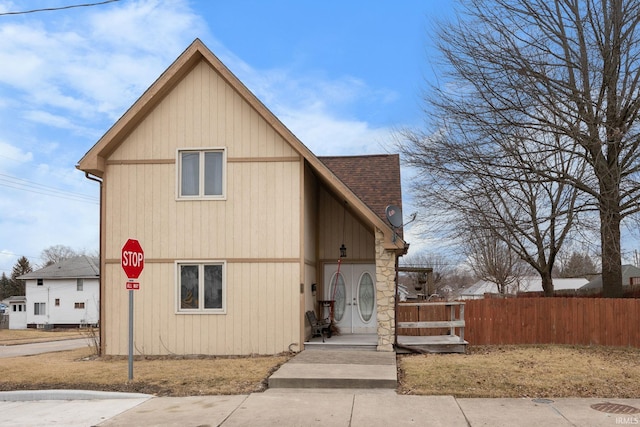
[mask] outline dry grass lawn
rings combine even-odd
[[[216,395],[225,394],[246,394],[266,389],[266,381],[271,373],[290,358],[288,354],[264,357],[216,357],[200,356],[178,357],[135,357],[133,367],[133,381],[128,382],[128,358],[124,356],[97,357],[91,347],[81,349],[30,356],[1,359],[0,391],[38,389],[77,389],[147,393],[162,396]],[[37,330],[0,330],[0,346],[58,339],[67,339],[90,336],[90,332],[74,330],[49,332]]]
[[[401,383],[398,393],[424,395],[452,395],[456,397],[573,397],[636,398],[640,395],[640,349],[597,347],[547,346],[485,346],[471,347],[468,354],[402,356],[398,359]]]
[[[274,370],[288,359],[288,355],[261,357],[222,358],[210,357],[187,357],[181,358],[171,357],[135,358],[133,366],[133,381],[128,381],[128,357],[96,357],[88,346],[81,349],[31,356],[2,359],[2,372],[0,376],[0,391],[43,389],[76,389],[146,393],[161,396],[185,396],[202,395],[245,394],[265,390],[266,380]]]
[[[637,398],[640,394],[640,349],[592,347],[551,346],[471,346],[467,354],[429,355],[407,355],[398,357],[399,379],[398,393],[421,395],[452,395],[458,397],[570,397]],[[96,357],[90,347],[81,349],[33,356],[1,359],[2,371],[0,375],[0,390],[41,389],[76,389],[139,392],[165,396],[244,394],[264,390],[269,375],[290,358],[290,354],[265,357],[136,357],[134,364],[134,381],[128,382],[128,362],[126,357]],[[55,338],[74,338],[87,335],[76,330],[68,332],[14,331],[0,330],[0,345]]]

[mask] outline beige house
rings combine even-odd
[[[384,207],[401,204],[399,159],[394,155],[317,158],[199,40],[195,40],[186,50],[82,158],[77,166],[87,177],[101,182],[100,252],[101,256],[101,341],[103,354],[122,355],[128,352],[128,292],[125,288],[126,277],[120,265],[122,245],[130,238],[139,240],[145,252],[145,264],[135,296],[134,336],[136,353],[151,355],[178,354],[243,355],[301,351],[311,331],[304,317],[307,310],[321,311],[318,300],[334,299],[341,333],[364,333],[377,335],[378,351],[393,351],[395,266],[408,247],[385,219]],[[337,260],[342,259],[340,275],[336,280]],[[347,248],[347,257],[340,258],[340,246]]]

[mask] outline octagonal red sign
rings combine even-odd
[[[138,240],[128,239],[122,248],[122,252],[121,265],[128,279],[137,279],[141,273],[144,267],[144,252]]]

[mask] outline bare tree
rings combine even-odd
[[[419,169],[422,173],[413,188],[419,203],[426,209],[438,212],[429,218],[441,218],[449,229],[449,235],[461,242],[484,242],[489,235],[508,246],[509,250],[531,266],[540,275],[545,295],[553,296],[553,268],[557,254],[577,223],[580,211],[589,205],[576,188],[562,181],[541,177],[531,169],[545,163],[552,165],[558,176],[565,174],[584,175],[584,164],[576,155],[560,151],[547,153],[529,152],[516,148],[526,140],[517,136],[494,138],[488,135],[483,142],[465,131],[463,125],[449,121],[443,131],[430,135],[414,131],[404,131],[406,142],[401,148],[407,163]],[[549,138],[541,133],[538,138]],[[492,247],[497,242],[488,242]]]
[[[590,197],[599,217],[602,260],[603,294],[609,297],[622,296],[621,251],[620,227],[623,219],[640,211],[640,181],[640,128],[638,121],[640,110],[640,37],[637,32],[640,15],[640,0],[469,0],[459,22],[441,25],[436,38],[447,64],[441,88],[435,88],[427,98],[430,113],[437,119],[436,129],[450,138],[455,137],[463,145],[457,148],[473,155],[477,152],[504,153],[512,159],[524,154],[525,161],[517,165],[518,173],[526,171],[536,175],[540,181],[558,182],[571,185]],[[579,167],[558,172],[558,162],[552,160],[559,154],[569,156]],[[528,160],[536,157],[541,161],[533,163]],[[581,211],[588,209],[587,205],[580,205]]]
[[[466,248],[469,262],[475,273],[481,279],[496,284],[498,293],[503,295],[517,291],[522,279],[527,273],[526,264],[503,242],[490,234],[490,232],[486,232],[470,239],[467,248]]]
[[[447,284],[447,277],[453,272],[454,268],[452,261],[442,254],[436,253],[418,253],[401,258],[402,266],[406,267],[431,268],[432,270],[430,282],[426,277],[419,277],[422,273],[407,273],[417,283],[422,283],[429,288],[423,291],[428,295],[434,295],[432,294],[445,295],[444,288]]]
[[[81,255],[73,249],[67,246],[63,245],[55,245],[50,247],[43,250],[41,254],[41,259],[45,260],[44,266],[48,266],[59,262],[63,260],[75,257]]]

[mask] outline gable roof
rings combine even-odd
[[[630,283],[630,277],[640,277],[640,268],[628,264],[626,265],[622,265],[622,285],[627,287]],[[599,275],[590,281],[585,285],[580,288],[582,289],[602,289],[603,286],[602,281],[602,275]]]
[[[498,289],[496,284],[492,282],[484,280],[479,280],[479,281],[464,289],[460,293],[461,297],[482,297],[486,293],[497,293]],[[574,290],[579,289],[589,281],[584,278],[553,278],[553,282],[554,290]],[[520,292],[541,292],[543,291],[541,278],[539,276],[521,277],[518,287]]]
[[[402,206],[400,167],[399,154],[382,154],[380,155],[346,156],[323,156],[318,158],[341,180],[374,212],[384,221],[386,221],[386,208],[390,205]]]
[[[76,167],[84,172],[102,178],[106,167],[106,159],[126,138],[130,133],[176,85],[186,75],[200,62],[204,61],[211,67],[300,155],[305,159],[322,183],[345,200],[360,219],[384,232],[384,247],[405,253],[408,247],[403,239],[394,239],[394,232],[389,224],[366,204],[332,171],[313,154],[219,59],[197,38],[143,94],[82,158]]]
[[[99,263],[96,257],[81,256],[73,258],[66,259],[54,264],[47,266],[35,271],[20,276],[17,278],[23,280],[32,279],[64,279],[87,278],[99,278]]]

